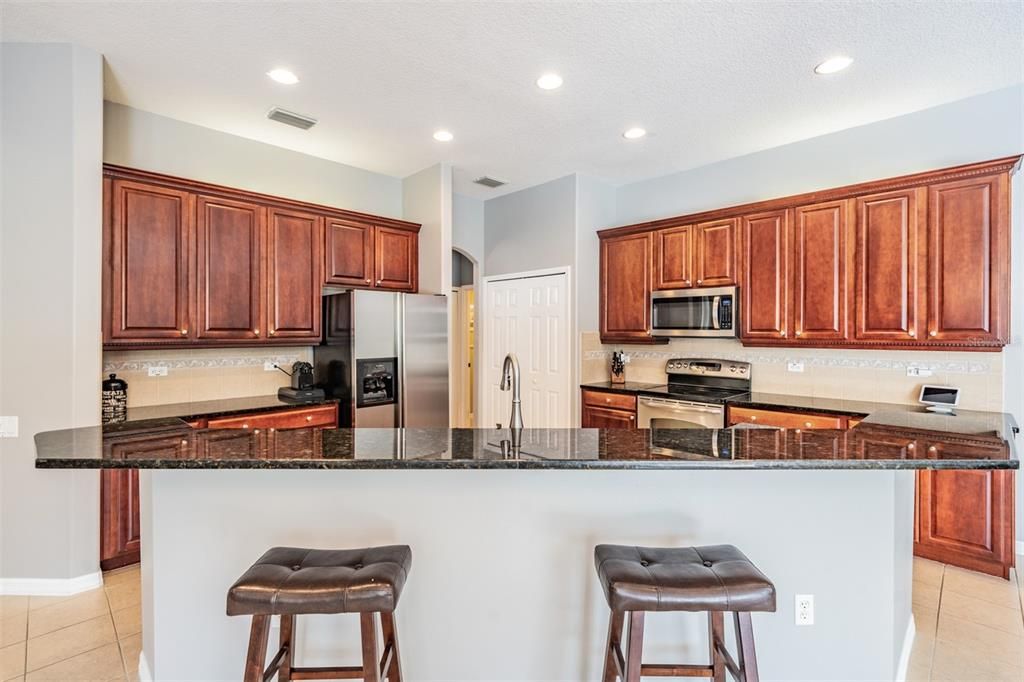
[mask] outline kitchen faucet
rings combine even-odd
[[[521,429],[524,427],[521,408],[520,385],[520,369],[518,359],[514,353],[508,353],[504,359],[500,389],[504,391],[512,390],[512,409],[510,419],[509,428],[513,430]]]

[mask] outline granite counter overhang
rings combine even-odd
[[[848,431],[731,428],[716,430],[525,429],[517,435],[518,451],[509,430],[412,428],[406,429],[300,429],[281,431],[194,429],[158,419],[131,431],[91,427],[36,434],[37,468],[224,469],[541,469],[604,470],[777,469],[877,470],[882,469],[1018,469],[1019,463],[1006,441],[995,436],[963,435],[911,431],[880,425],[863,425]],[[910,438],[920,446],[908,449],[901,439]]]

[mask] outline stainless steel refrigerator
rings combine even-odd
[[[448,427],[448,303],[444,296],[356,290],[324,293],[323,302],[323,340],[314,350],[314,368],[317,384],[330,396],[340,400],[339,423],[343,426],[368,427]]]

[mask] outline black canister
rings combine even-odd
[[[127,417],[127,382],[116,377],[116,374],[110,374],[108,379],[102,382],[102,423],[111,423],[124,422]]]

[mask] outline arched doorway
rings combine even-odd
[[[451,401],[451,425],[455,428],[474,428],[476,424],[476,297],[475,283],[478,273],[477,264],[469,255],[456,248],[452,248],[452,287],[451,292],[450,337],[451,369],[450,373]]]

